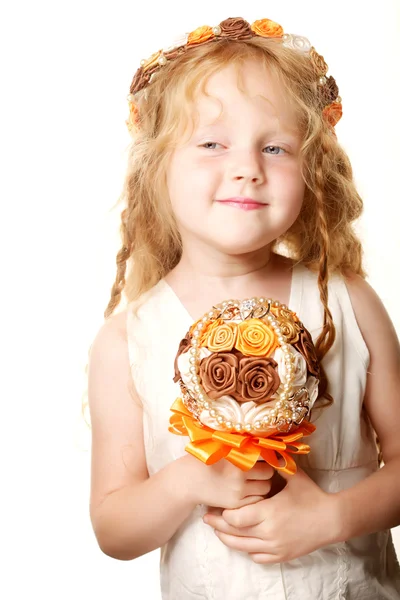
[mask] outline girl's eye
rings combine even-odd
[[[214,145],[214,146],[218,143],[214,142],[205,142],[205,143],[200,146],[202,147],[206,147],[208,145]],[[215,148],[210,148],[213,149]]]
[[[266,148],[272,149],[273,151],[269,154],[278,155],[280,150],[284,152],[284,153],[287,151],[282,148],[278,146],[267,146]],[[200,146],[207,149],[214,149],[216,148],[210,148],[210,146],[215,146],[218,144],[215,142],[206,142]]]
[[[280,149],[281,150],[284,152],[286,152],[287,151],[282,148],[278,146],[268,146],[265,148],[270,148],[274,150],[272,153],[271,151],[271,154],[278,155]],[[276,150],[278,150],[278,152],[274,152]]]

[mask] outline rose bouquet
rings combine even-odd
[[[253,298],[245,301],[229,300],[215,306],[192,326],[180,344],[175,360],[175,382],[179,382],[182,397],[178,398],[171,407],[170,432],[180,435],[188,435],[191,440],[185,449],[208,465],[225,458],[243,470],[249,470],[260,457],[277,469],[293,474],[297,468],[291,454],[307,454],[311,448],[301,440],[316,429],[307,419],[318,394],[320,370],[312,337],[293,311],[278,302],[263,298]]]

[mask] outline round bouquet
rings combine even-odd
[[[315,348],[310,334],[293,311],[276,301],[263,298],[253,298],[241,301],[229,300],[215,306],[192,326],[180,343],[175,362],[175,382],[179,382],[182,396],[173,403],[169,430],[176,434],[189,436],[190,440],[186,450],[207,464],[212,464],[224,457],[243,470],[249,470],[260,457],[276,468],[292,474],[296,471],[296,464],[291,455],[309,453],[310,447],[301,440],[316,429],[307,419],[318,394],[320,370]]]

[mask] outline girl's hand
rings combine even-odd
[[[222,507],[232,509],[236,509],[264,499],[271,489],[271,479],[274,473],[274,469],[264,461],[257,462],[251,470],[245,472],[224,459],[219,461],[213,465],[207,465],[191,455],[186,455],[185,459],[188,465],[188,472],[186,484],[187,493],[195,504],[203,504],[213,507]]]
[[[250,554],[254,562],[268,564],[284,562],[305,555],[333,542],[339,541],[340,518],[337,495],[327,493],[320,489],[306,473],[299,468],[295,475],[282,475],[287,481],[286,487],[275,496],[236,510],[224,510],[221,516],[208,514],[204,516],[204,522],[213,527],[220,540],[228,547]]]

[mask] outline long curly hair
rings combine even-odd
[[[314,68],[306,55],[285,47],[277,39],[257,37],[244,41],[220,40],[192,48],[164,66],[148,87],[135,95],[140,117],[140,128],[128,149],[128,167],[121,195],[117,203],[123,204],[120,227],[122,246],[116,256],[117,272],[110,299],[104,313],[105,320],[113,314],[124,293],[128,302],[136,299],[153,286],[178,264],[182,251],[182,243],[167,193],[166,174],[171,156],[187,125],[194,122],[191,109],[199,91],[204,93],[208,78],[223,68],[232,65],[240,67],[248,60],[254,60],[276,78],[295,109],[302,141],[301,149],[305,194],[302,209],[293,226],[274,243],[273,251],[283,244],[287,249],[290,257],[317,273],[320,296],[324,309],[324,325],[316,343],[317,356],[320,362],[333,345],[335,338],[335,328],[328,304],[328,278],[334,272],[359,274],[364,277],[361,244],[351,225],[361,214],[363,205],[354,183],[352,169],[348,156],[338,142],[335,132],[322,115],[324,103],[323,88],[318,84]],[[327,382],[323,368],[319,401],[324,394],[330,405],[332,400],[326,392]]]

